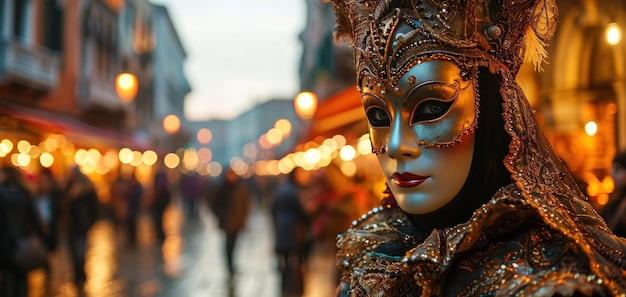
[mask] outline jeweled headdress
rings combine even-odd
[[[626,240],[613,235],[596,211],[581,192],[569,173],[542,133],[533,111],[521,89],[514,78],[524,60],[531,60],[537,68],[546,58],[545,44],[555,33],[558,15],[555,0],[326,0],[332,3],[336,17],[336,39],[348,39],[353,47],[358,87],[367,77],[366,83],[374,82],[383,89],[394,89],[399,78],[413,66],[429,60],[442,59],[453,61],[462,68],[469,69],[481,66],[487,67],[499,80],[503,109],[504,128],[511,137],[508,154],[503,161],[528,204],[532,206],[547,224],[578,243],[592,265],[592,269],[599,279],[609,281],[608,285],[615,294],[626,292]]]
[[[337,22],[336,37],[349,39],[353,47],[359,85],[363,77],[367,76],[391,88],[400,76],[414,65],[428,60],[445,58],[454,60],[461,66],[489,66],[494,72],[497,66],[505,67],[516,74],[525,57],[533,61],[538,68],[546,56],[545,43],[554,35],[558,15],[554,0],[445,0],[441,1],[425,0],[408,0],[404,1],[382,0],[346,0],[342,1],[331,1],[334,7]]]

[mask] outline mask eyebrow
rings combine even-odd
[[[449,89],[453,90],[454,94],[448,98],[439,98],[443,101],[449,101],[457,97],[460,91],[459,83],[455,79],[454,84],[452,84],[442,81],[426,81],[419,84],[415,86],[404,96],[403,100],[403,104],[406,104],[410,97],[420,89],[425,88],[427,89],[434,86],[442,86]]]
[[[385,106],[387,106],[388,105],[386,101],[380,96],[376,94],[372,93],[363,93],[361,97],[361,101],[363,105],[365,105],[365,101],[367,101],[367,98],[365,97],[371,97],[378,100],[379,101]]]

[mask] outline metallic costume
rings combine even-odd
[[[614,236],[581,192],[543,135],[524,94],[516,82],[515,77],[525,57],[539,66],[546,57],[545,44],[554,34],[557,21],[557,10],[554,0],[331,0],[337,19],[336,37],[348,39],[353,47],[358,87],[384,94],[398,90],[398,84],[414,66],[430,61],[439,60],[451,61],[462,68],[470,81],[478,67],[485,67],[499,78],[505,128],[511,138],[508,154],[503,161],[514,182],[502,188],[485,204],[474,212],[470,220],[459,225],[433,230],[430,236],[422,236],[414,229],[405,212],[388,199],[378,208],[363,216],[347,231],[338,238],[338,262],[342,275],[339,295],[355,296],[626,296],[626,239]],[[460,139],[446,134],[444,138],[424,136],[420,145],[435,148],[453,145]],[[379,155],[387,150],[385,140],[372,137],[373,151]],[[460,135],[473,130],[475,115],[466,115],[470,121],[453,134]]]

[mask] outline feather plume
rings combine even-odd
[[[536,71],[543,71],[541,64],[547,61],[548,54],[545,48],[548,45],[538,37],[533,30],[532,26],[528,25],[525,30],[525,52],[524,61],[533,63]]]

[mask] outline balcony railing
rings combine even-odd
[[[107,81],[91,78],[83,78],[80,82],[80,97],[84,105],[93,105],[100,106],[112,109],[116,109],[123,108],[123,105],[119,99],[116,92],[114,81]]]
[[[45,48],[32,45],[25,45],[16,41],[4,40],[0,40],[0,82],[7,81],[16,82],[41,91],[48,92],[55,88],[58,80],[60,65],[58,54]]]

